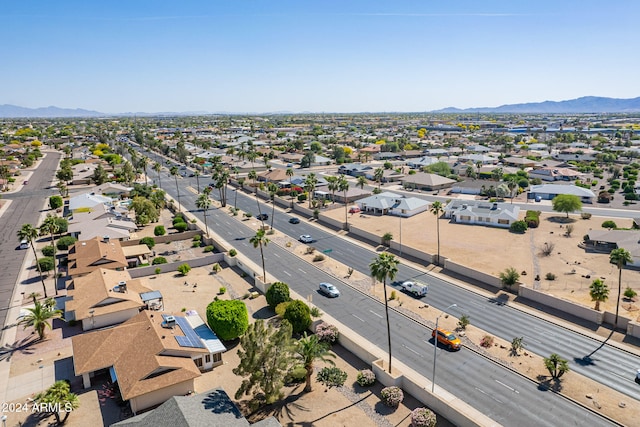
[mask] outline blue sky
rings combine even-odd
[[[640,1],[630,0],[415,0],[297,0],[167,1],[157,0],[63,1],[21,1],[4,1],[0,15],[0,104],[13,104],[28,107],[55,106],[92,109],[108,113],[182,111],[237,112],[352,112],[427,111],[452,106],[461,108],[568,99],[589,95],[625,98],[640,96],[639,31]]]

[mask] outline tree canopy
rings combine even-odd
[[[552,206],[554,211],[566,213],[567,219],[570,212],[580,211],[582,208],[582,203],[579,197],[574,195],[562,194],[564,195],[558,195],[552,199]]]

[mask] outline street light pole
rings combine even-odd
[[[438,339],[438,322],[440,317],[444,314],[451,308],[457,307],[457,304],[453,304],[443,310],[441,314],[437,316],[435,324],[434,347],[433,365],[432,380],[432,385],[431,392],[434,393],[435,382],[436,374],[436,356]]]
[[[402,254],[402,215],[399,215],[399,255],[401,258]]]

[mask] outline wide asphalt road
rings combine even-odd
[[[6,317],[11,301],[12,293],[20,274],[23,261],[28,250],[17,250],[20,242],[17,236],[17,232],[24,224],[28,223],[36,227],[46,198],[59,192],[55,187],[51,188],[50,183],[54,175],[61,156],[60,152],[47,152],[45,157],[29,179],[28,183],[18,193],[2,194],[3,199],[13,200],[12,202],[0,219],[0,258],[1,262],[0,287],[0,325],[5,325]],[[54,295],[53,280],[48,280],[46,284],[50,296]],[[16,319],[8,319],[9,324],[13,324]]]
[[[439,348],[436,355],[438,363],[437,384],[503,425],[535,426],[582,425],[612,425],[609,421],[551,392],[539,390],[536,384],[506,369],[467,349],[452,353]],[[386,328],[384,318],[384,304],[353,289],[336,278],[318,269],[274,244],[269,244],[265,251],[266,267],[273,275],[286,282],[302,296],[312,295],[314,304],[386,351]],[[390,321],[393,334],[392,343],[394,357],[429,378],[433,362],[433,348],[429,329],[391,310]],[[248,241],[260,224],[256,219],[241,222],[230,216],[227,209],[208,210],[208,225],[258,265],[261,265],[259,250],[254,248]],[[195,186],[195,179],[178,179],[182,207],[193,212],[203,220],[203,215],[195,206],[196,195],[186,189],[189,184]],[[317,292],[318,283],[324,281],[334,282],[343,294],[337,299],[327,299]],[[177,197],[173,178],[163,173],[163,188],[173,197]],[[253,206],[252,212],[257,213],[256,200],[240,194],[238,200]],[[291,227],[288,231],[302,234],[310,230],[303,223]],[[277,227],[287,224],[288,216],[278,214]],[[327,233],[318,238],[328,247],[332,235]],[[329,246],[340,252],[348,251],[337,246],[341,238]],[[234,196],[233,191],[229,191],[229,199],[232,206]],[[270,214],[270,207],[263,206],[262,211]],[[370,252],[366,257],[368,263],[373,257]],[[311,235],[318,235],[314,228]]]

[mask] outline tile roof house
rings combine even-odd
[[[129,220],[116,219],[112,218],[100,218],[100,219],[78,222],[73,222],[69,223],[68,231],[70,235],[78,239],[88,240],[97,237],[108,236],[113,240],[129,240],[132,233],[138,229],[137,225],[133,222]]]
[[[147,306],[139,294],[152,291],[141,283],[140,279],[132,279],[128,272],[100,268],[84,276],[75,277],[69,284],[67,295],[71,298],[65,302],[65,320],[82,322],[83,331],[109,326],[123,322],[136,315]]]
[[[443,214],[444,218],[450,218],[454,223],[473,224],[509,228],[511,224],[519,219],[520,208],[516,205],[501,203],[490,203],[482,201],[464,200],[453,200],[445,206]]]
[[[223,388],[217,388],[200,394],[187,396],[174,396],[155,409],[141,414],[129,419],[113,424],[112,427],[250,427],[283,427],[280,423],[272,416],[250,425]]]
[[[72,212],[79,210],[90,210],[98,205],[110,203],[112,202],[112,198],[96,194],[92,192],[93,193],[86,193],[75,196],[70,198],[68,204],[68,209]]]
[[[162,316],[157,312],[143,311],[116,327],[90,332],[72,337],[74,373],[83,377],[83,384],[85,388],[91,387],[91,378],[98,372],[108,371],[119,388],[123,400],[128,401],[134,414],[167,401],[173,396],[190,394],[195,388],[194,380],[201,375],[201,370],[210,369],[222,363],[222,354],[226,349],[200,318],[201,325],[194,328],[184,315]],[[196,329],[202,326],[208,330],[207,336],[202,338]],[[196,312],[192,317],[199,317]]]
[[[421,172],[412,175],[408,175],[400,180],[405,188],[411,188],[429,191],[439,190],[453,186],[458,181],[435,174]]]
[[[259,173],[257,180],[264,182],[275,182],[275,183],[287,180],[289,178],[286,173],[286,169],[279,169],[274,169]]]
[[[115,270],[124,270],[127,266],[127,262],[123,251],[119,241],[104,237],[102,238],[96,237],[90,240],[78,241],[69,249],[68,256],[68,276],[75,277],[85,275],[97,269],[105,268]]]
[[[529,178],[539,178],[544,181],[557,181],[561,180],[566,181],[575,180],[584,176],[584,174],[572,169],[566,168],[562,168],[544,167],[542,168],[536,169],[529,171]]]
[[[390,192],[385,192],[365,198],[357,201],[357,204],[363,212],[381,215],[387,214],[405,217],[410,217],[421,212],[428,210],[431,202],[413,197],[408,197],[398,194]]]

